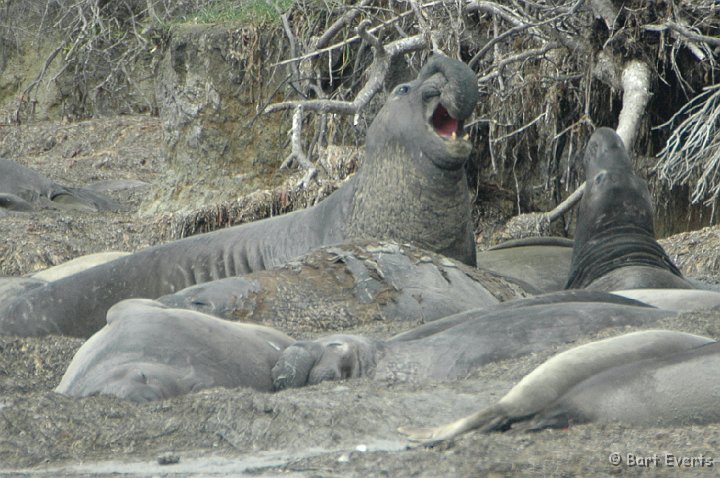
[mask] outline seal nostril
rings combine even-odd
[[[432,88],[428,89],[427,89],[422,92],[422,96],[423,100],[427,102],[428,101],[432,99],[440,96],[440,91],[436,89]]]

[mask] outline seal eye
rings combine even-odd
[[[410,86],[408,85],[399,85],[395,90],[395,95],[397,96],[406,95],[410,90]]]

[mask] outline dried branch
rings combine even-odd
[[[328,44],[344,26],[349,26],[356,17],[361,13],[363,8],[370,4],[372,0],[361,0],[358,5],[351,8],[343,15],[334,22],[323,34],[318,40],[316,46],[316,50],[321,50],[328,46]],[[291,56],[295,58],[296,54],[293,52]]]
[[[289,101],[272,104],[265,108],[265,114],[294,108],[301,104],[305,110],[326,113],[346,114],[345,115],[355,114],[363,108],[382,87],[392,57],[407,52],[420,50],[427,47],[424,36],[418,35],[412,37],[400,39],[385,45],[381,54],[376,53],[375,59],[369,69],[369,78],[367,82],[352,102],[336,100]]]
[[[712,36],[703,35],[695,32],[689,28],[672,21],[668,21],[659,25],[655,24],[645,25],[645,30],[649,31],[660,32],[662,31],[671,30],[690,40],[714,46],[720,46],[720,38]]]
[[[295,108],[293,118],[292,127],[290,131],[291,137],[291,152],[279,168],[284,169],[289,168],[295,161],[301,167],[307,171],[304,177],[296,184],[296,189],[305,189],[309,183],[317,174],[317,170],[304,153],[302,145],[302,134],[303,112],[303,107],[300,105]]]
[[[561,45],[555,42],[551,42],[540,48],[532,49],[506,57],[494,64],[491,72],[478,78],[478,83],[486,83],[500,76],[504,68],[510,64],[524,61],[530,59],[541,57],[550,51],[561,47]]]
[[[618,124],[616,131],[623,141],[628,152],[632,151],[639,127],[639,123],[641,119],[645,114],[650,95],[650,70],[647,64],[640,61],[635,60],[628,63],[623,70],[621,78],[623,90],[623,105],[619,115]]]
[[[720,85],[713,85],[694,98],[671,118],[670,122],[659,127],[666,127],[682,116],[687,116],[673,131],[659,155],[655,170],[659,172],[659,176],[671,186],[689,184],[694,178],[696,183],[691,194],[692,203],[703,201],[708,205],[714,203],[720,195],[720,114]]]
[[[361,39],[361,36],[358,34],[340,42],[324,48],[320,48],[314,51],[301,56],[296,57],[281,61],[270,66],[281,66],[292,62],[296,62],[312,58],[342,47],[349,45]],[[415,12],[409,9],[408,11],[398,14],[391,19],[380,24],[368,30],[369,33],[375,33],[387,27],[400,21]],[[437,0],[422,5],[422,8],[430,8],[444,4],[446,0]]]

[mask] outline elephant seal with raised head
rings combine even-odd
[[[475,251],[469,194],[464,167],[472,146],[463,136],[464,120],[472,114],[479,95],[474,72],[462,62],[436,54],[423,67],[414,81],[396,87],[368,130],[364,163],[356,174],[337,191],[313,208],[156,246],[57,281],[30,292],[0,308],[0,334],[29,336],[53,333],[88,337],[103,326],[106,312],[113,304],[130,297],[156,298],[196,284],[277,266],[314,248],[353,239],[375,239],[408,242],[475,266]]]
[[[645,288],[692,288],[656,240],[654,228],[654,211],[646,182],[634,174],[632,164],[621,138],[612,129],[603,127],[596,130],[589,140],[584,156],[586,184],[578,212],[578,220],[575,233],[572,262],[566,288],[588,288],[606,291]]]
[[[0,208],[16,211],[28,211],[32,209],[32,204],[43,198],[61,207],[91,210],[119,210],[121,206],[112,199],[89,189],[62,186],[52,181],[48,178],[16,162],[0,158]]]

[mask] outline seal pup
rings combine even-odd
[[[278,266],[316,247],[360,239],[389,239],[407,242],[475,266],[475,250],[469,193],[464,167],[472,146],[464,136],[464,120],[472,114],[479,95],[474,72],[462,62],[435,54],[423,67],[414,81],[396,87],[368,129],[364,162],[358,172],[336,192],[312,208],[252,223],[212,232],[153,247],[54,282],[26,294],[0,309],[0,334],[28,336],[54,333],[87,337],[103,326],[105,314],[111,305],[129,297],[156,298],[200,283]]]

